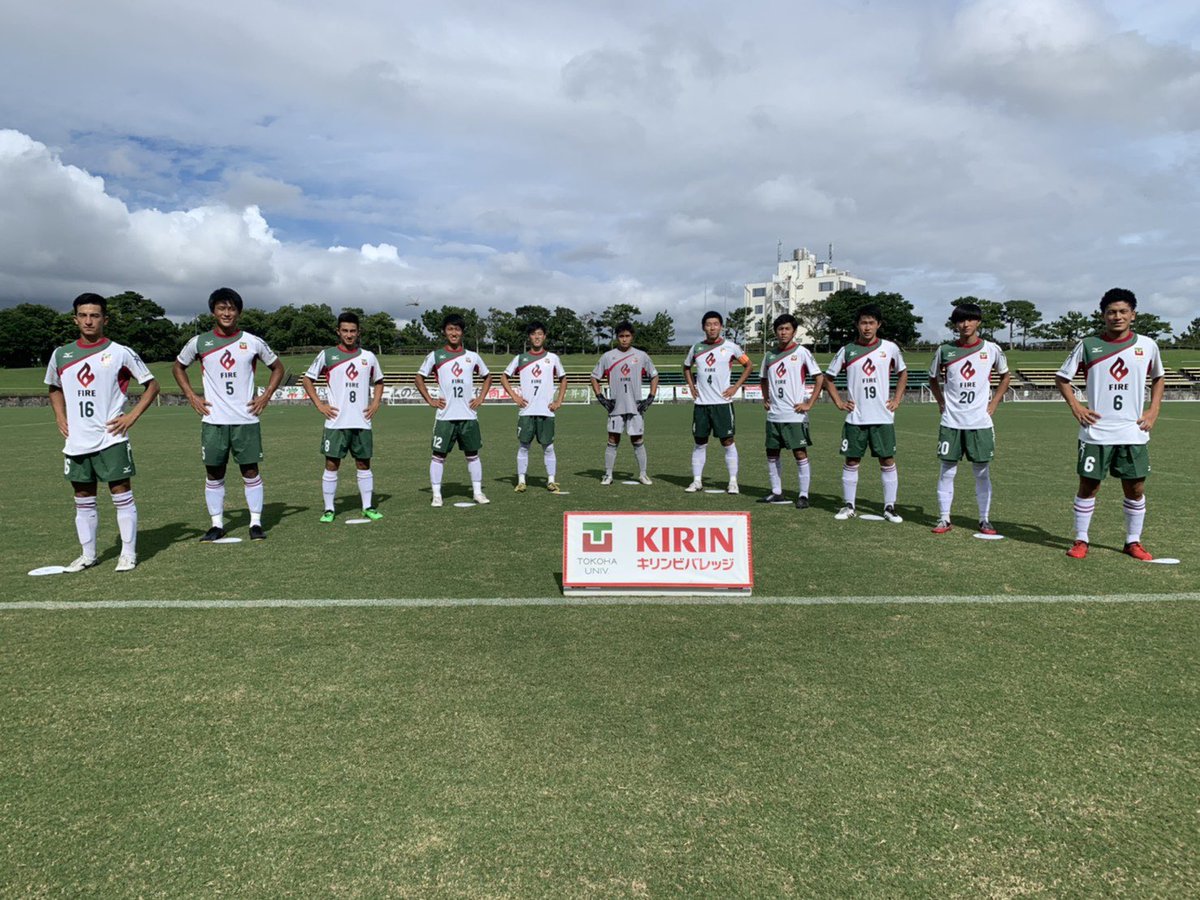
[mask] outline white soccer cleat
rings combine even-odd
[[[902,517],[896,513],[894,507],[889,505],[884,508],[883,512],[883,516],[886,521],[893,524],[899,524],[904,521]]]
[[[701,480],[694,480],[685,488],[685,492],[694,493],[702,490],[702,484]]]
[[[443,497],[439,494],[435,494],[432,498],[431,502],[431,506],[435,508],[439,508],[443,506]]]
[[[476,504],[483,505],[489,504],[490,500],[480,491],[473,494],[473,499]]]
[[[76,573],[97,565],[98,561],[97,557],[89,557],[82,555],[63,568],[65,573]]]
[[[726,493],[731,494],[739,494],[740,490],[738,484],[736,480],[730,480],[727,487]]]
[[[652,480],[643,472],[638,477],[638,482],[643,485],[647,485],[648,486],[653,484]]]
[[[613,476],[611,472],[606,472],[602,477],[600,481],[600,485],[609,485],[613,484]]]
[[[133,570],[137,564],[137,559],[136,554],[121,554],[114,571],[119,572],[124,572]]]
[[[848,520],[856,517],[857,514],[854,505],[846,504],[834,516],[835,520]]]

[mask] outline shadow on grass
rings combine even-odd
[[[177,543],[196,540],[204,533],[204,529],[182,522],[174,522],[147,530],[139,529],[137,546],[139,561],[144,562],[152,558],[158,553]],[[114,550],[113,556],[119,552]],[[107,551],[103,558],[107,558]]]

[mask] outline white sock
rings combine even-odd
[[[223,522],[223,512],[225,496],[225,483],[223,478],[218,480],[205,479],[205,499],[208,512],[212,520],[212,526],[221,527]]]
[[[250,516],[250,526],[261,525],[261,518],[264,500],[264,489],[261,474],[250,478],[243,477],[245,496]]]
[[[1126,524],[1126,543],[1140,542],[1141,534],[1143,529],[1146,507],[1146,500],[1144,495],[1141,500],[1124,499],[1124,509]]]
[[[479,455],[467,456],[467,466],[469,475],[475,491],[481,491],[482,479],[482,463]]]
[[[338,471],[324,470],[322,477],[322,492],[324,503],[324,509],[327,511],[333,511],[335,506],[335,499],[339,476]]]
[[[517,454],[517,472],[519,482],[525,483],[528,467],[530,444],[526,443],[519,443]]]
[[[90,559],[94,559],[96,555],[96,540],[98,525],[97,498],[93,497],[75,497],[75,523],[77,534],[82,550],[82,555]]]
[[[362,506],[364,510],[372,507],[374,478],[373,477],[373,470],[369,469],[357,470],[357,480]]]
[[[119,532],[122,542],[122,555],[136,555],[137,510],[132,489],[124,493],[111,495],[115,509]]]
[[[553,443],[543,448],[543,456],[544,464],[546,468],[548,481],[552,483],[556,481],[556,454]]]
[[[633,450],[636,461],[639,467],[639,475],[646,475],[647,471],[647,456],[644,442],[633,444]]]
[[[844,463],[842,473],[843,500],[845,504],[852,507],[855,505],[859,471],[857,466],[851,466]]]
[[[989,517],[992,494],[992,486],[990,476],[990,463],[973,463],[973,468],[975,479],[977,501],[980,519],[986,521]]]
[[[1084,498],[1076,496],[1073,501],[1075,536],[1075,540],[1089,542],[1088,534],[1090,525],[1097,503],[1096,498]]]
[[[811,472],[809,460],[807,457],[797,460],[797,465],[799,485],[799,492],[801,496],[808,497],[811,478]]]
[[[937,495],[939,510],[939,518],[943,520],[949,520],[954,494],[954,480],[957,473],[957,462],[952,463],[941,460],[941,471],[937,485]]]
[[[605,463],[605,470],[607,475],[612,475],[617,455],[618,446],[609,442],[606,446],[604,457]]]
[[[771,457],[767,457],[768,472],[771,494],[778,495],[782,495],[782,465],[780,456]]]
[[[725,461],[729,475],[730,481],[736,481],[738,476],[739,464],[738,452],[735,443],[724,448]]]
[[[699,444],[693,446],[691,461],[693,480],[698,481],[702,480],[702,475],[706,460],[707,448],[707,444]]]
[[[444,457],[432,456],[430,464],[430,479],[433,495],[436,496],[441,496],[441,485],[443,477],[444,465]]]
[[[881,466],[881,476],[883,491],[883,500],[885,508],[890,506],[894,506],[896,502],[898,491],[898,473],[896,463],[889,466]]]

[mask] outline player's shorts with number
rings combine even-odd
[[[843,426],[842,438],[840,449],[842,455],[851,459],[860,459],[864,457],[868,448],[872,456],[878,458],[890,458],[896,456],[896,435],[894,425],[889,423],[866,425],[857,425],[846,422]]]
[[[202,460],[206,466],[224,466],[232,452],[235,461],[240,465],[257,465],[264,457],[259,423],[229,425],[201,423],[201,442]]]
[[[637,413],[630,413],[626,414],[613,414],[608,417],[607,431],[611,434],[617,434],[626,433],[632,437],[644,435],[644,419],[642,415]]]
[[[551,416],[524,415],[518,417],[517,434],[518,443],[529,444],[536,439],[541,446],[545,447],[551,445],[555,438],[555,418]]]
[[[1077,467],[1077,474],[1082,477],[1102,482],[1108,474],[1124,480],[1143,480],[1151,473],[1148,445],[1097,445],[1079,441],[1079,457]]]
[[[989,428],[979,429],[956,429],[940,425],[938,435],[937,458],[949,462],[958,462],[964,455],[973,463],[989,463],[995,456],[995,441],[994,430]]]
[[[77,456],[65,455],[64,474],[67,480],[80,483],[109,482],[117,482],[129,479],[136,474],[130,443],[125,440],[95,452]]]
[[[355,460],[366,460],[373,457],[373,433],[371,429],[357,428],[323,428],[321,451],[326,458],[343,459],[348,451]]]
[[[719,439],[732,438],[735,434],[735,419],[732,404],[722,404],[702,405],[698,404],[693,406],[693,436],[698,439],[706,438],[711,434]]]
[[[482,439],[478,420],[439,420],[435,422],[431,445],[433,452],[444,455],[450,452],[456,443],[466,454],[475,454],[482,448]]]
[[[765,445],[767,450],[778,450],[783,449],[796,450],[805,449],[811,445],[811,438],[808,426],[806,422],[773,422],[768,420],[765,424]]]

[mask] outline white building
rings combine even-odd
[[[764,327],[769,333],[770,324],[779,314],[790,313],[797,316],[802,324],[797,338],[802,342],[808,342],[809,336],[804,327],[804,307],[827,297],[835,291],[849,289],[866,293],[866,281],[834,267],[830,262],[820,262],[807,248],[795,249],[790,259],[779,260],[776,274],[767,282],[745,284],[744,289],[744,305],[749,308],[747,340],[762,340]]]

